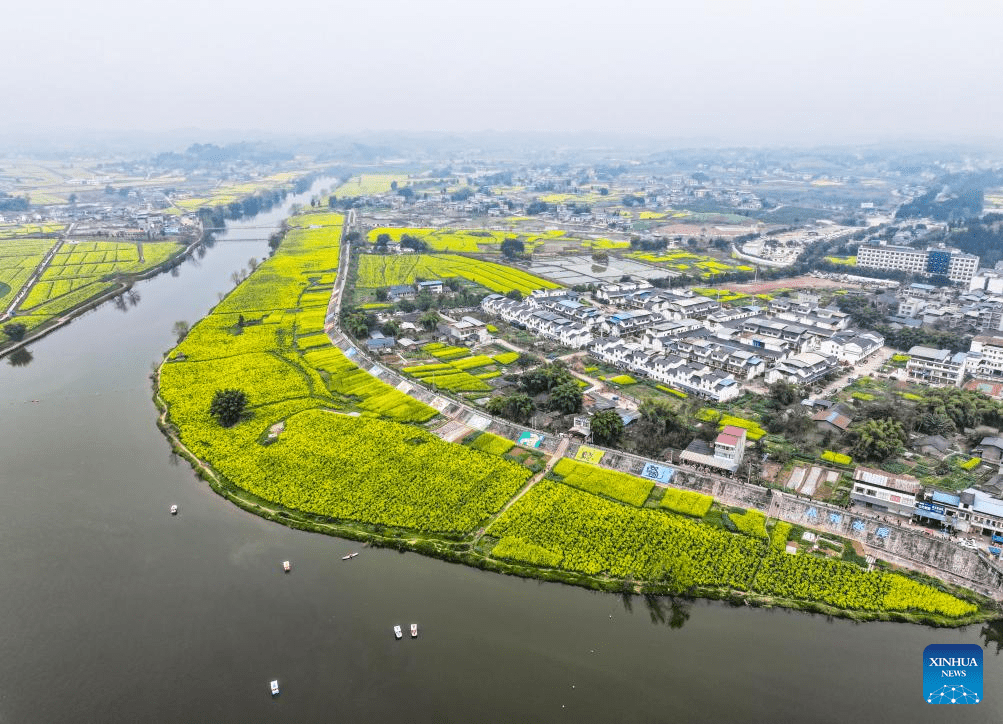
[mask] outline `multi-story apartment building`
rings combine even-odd
[[[993,336],[978,336],[973,338],[967,360],[969,370],[974,376],[991,378],[1003,376],[1003,337]]]
[[[857,266],[900,271],[929,276],[942,275],[954,282],[969,284],[978,269],[979,257],[963,253],[956,249],[942,248],[922,250],[906,246],[870,244],[860,245],[857,254]]]
[[[914,346],[909,351],[910,359],[906,365],[907,377],[912,381],[933,386],[959,386],[963,380],[966,369],[966,354],[961,352],[953,353],[946,349],[937,349],[921,346]]]

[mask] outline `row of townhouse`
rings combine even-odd
[[[593,339],[592,327],[588,324],[574,320],[533,303],[516,301],[497,294],[492,294],[482,300],[481,306],[484,311],[498,316],[507,321],[533,332],[542,337],[552,339],[569,348],[580,349],[589,344]]]
[[[590,353],[599,360],[620,368],[646,376],[691,394],[718,402],[725,402],[741,395],[741,387],[731,374],[712,368],[708,364],[692,363],[681,355],[671,353],[663,354],[646,350],[638,343],[610,339],[594,341],[589,347]]]
[[[676,341],[670,351],[695,362],[730,373],[739,379],[750,380],[765,373],[767,364],[763,358],[751,352],[721,341],[704,338],[688,337]]]

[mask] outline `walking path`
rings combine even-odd
[[[555,452],[550,458],[544,469],[530,478],[530,479],[497,513],[490,517],[483,527],[480,528],[475,535],[473,545],[476,546],[487,529],[538,482],[545,477],[559,460],[564,457],[570,441],[569,438],[562,438],[561,442]]]

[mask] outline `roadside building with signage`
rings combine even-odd
[[[855,470],[851,498],[854,503],[904,517],[910,518],[916,513],[917,496],[921,493],[922,487],[920,481],[908,475],[897,475],[882,471],[861,467]]]

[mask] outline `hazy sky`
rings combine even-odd
[[[162,130],[188,128],[336,133],[372,130],[457,131],[601,130],[680,138],[696,137],[746,143],[811,143],[903,139],[955,140],[1002,136],[1003,23],[997,2],[715,0],[676,2],[617,0],[466,2],[439,0],[218,1],[52,0],[10,3],[5,9],[0,56],[0,131],[55,128]]]

